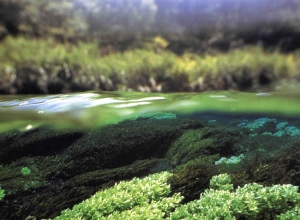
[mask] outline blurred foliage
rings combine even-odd
[[[153,0],[108,0],[104,1],[94,0],[87,1],[77,1],[77,4],[81,2],[81,8],[86,20],[89,25],[89,35],[97,37],[106,36],[114,36],[115,39],[123,35],[125,36],[134,34],[137,35],[142,34],[150,31],[154,23],[155,19],[155,15],[157,8]]]
[[[18,28],[20,21],[20,14],[22,10],[22,6],[19,4],[18,4],[17,0],[10,0],[12,1],[6,0],[2,0],[4,1],[0,1],[0,39],[4,37],[8,32],[14,35],[18,33]]]
[[[76,45],[68,43],[61,44],[52,39],[32,39],[7,37],[2,43],[0,51],[0,55],[3,59],[0,65],[0,73],[3,79],[8,78],[13,78],[12,74],[16,72],[21,71],[24,66],[36,68],[42,68],[48,76],[55,76],[61,68],[66,69],[66,67],[72,71],[72,80],[78,84],[83,84],[87,81],[94,84],[100,81],[104,78],[113,80],[113,83],[120,84],[115,89],[125,90],[130,89],[141,91],[161,91],[165,92],[176,91],[192,91],[192,84],[198,83],[200,86],[204,79],[209,78],[211,83],[217,82],[222,77],[232,77],[237,80],[245,78],[250,78],[254,80],[259,80],[258,76],[262,75],[274,80],[281,78],[290,78],[299,74],[300,64],[300,55],[298,52],[283,54],[278,51],[268,52],[264,50],[259,46],[246,47],[232,50],[227,53],[206,54],[202,56],[192,53],[185,53],[179,56],[163,48],[168,42],[161,37],[156,37],[146,43],[143,49],[136,49],[123,52],[117,52],[103,57],[97,42],[84,43],[80,42]],[[95,87],[90,88],[87,89],[100,89]],[[157,49],[160,44],[159,52]]]
[[[65,40],[69,37],[83,37],[88,29],[88,25],[84,19],[82,13],[74,4],[75,2],[71,0],[55,0],[51,1],[43,0],[22,0],[18,2],[23,8],[21,15],[22,21],[20,25],[20,29],[25,33],[27,33],[31,35],[40,36],[50,35],[55,36],[59,39]]]
[[[153,25],[155,18],[156,6],[152,0],[108,0],[104,1],[94,0],[85,1],[81,0],[56,0],[52,1],[42,0],[20,0],[17,4],[23,8],[22,12],[19,16],[21,17],[20,29],[25,33],[37,36],[43,36],[47,35],[54,36],[62,41],[78,39],[91,40],[114,36],[117,40],[138,35],[149,31]]]
[[[225,0],[163,0],[91,0],[87,1],[83,0],[2,0],[0,4],[0,26],[5,27],[8,32],[15,33],[20,31],[31,36],[53,36],[62,41],[75,41],[79,40],[92,41],[107,41],[111,43],[126,39],[139,39],[144,36],[154,36],[160,34],[167,36],[178,34],[194,35],[201,39],[210,39],[217,33],[222,33],[225,37],[236,38],[242,38],[246,41],[257,41],[278,32],[288,33],[292,32],[300,33],[300,2],[296,0],[276,0],[256,1],[242,0],[237,1]],[[253,39],[253,35],[258,35],[259,39]]]

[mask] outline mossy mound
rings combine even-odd
[[[55,155],[63,151],[67,148],[74,142],[82,137],[83,133],[79,132],[71,132],[67,130],[56,130],[46,126],[45,126],[27,131],[18,131],[8,132],[0,135],[0,158],[1,164],[7,164],[12,162],[23,157],[32,156],[46,156]]]
[[[196,121],[181,119],[164,119],[154,120],[137,120],[124,122],[117,125],[108,126],[103,129],[95,129],[73,144],[64,153],[65,157],[64,162],[65,166],[60,171],[61,178],[68,177],[70,173],[75,174],[80,174],[89,171],[100,169],[115,168],[131,164],[135,161],[150,158],[163,158],[173,140],[183,133],[185,129],[197,127],[204,127],[201,123]]]
[[[179,138],[172,144],[166,155],[172,164],[177,165],[183,164],[200,156],[209,155],[219,154],[222,156],[226,156],[234,154],[234,145],[238,140],[238,136],[237,132],[232,131],[228,130],[224,130],[219,128],[206,127],[202,129],[192,129],[187,131]]]

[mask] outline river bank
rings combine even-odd
[[[153,92],[198,92],[212,90],[266,91],[266,89],[271,90],[283,80],[288,81],[299,81],[300,59],[298,52],[282,53],[277,50],[266,50],[259,46],[250,46],[244,45],[232,49],[225,53],[213,51],[202,54],[187,51],[181,55],[174,53],[168,49],[169,42],[160,36],[141,43],[140,48],[110,53],[104,56],[102,53],[105,48],[101,48],[97,43],[60,44],[52,39],[27,39],[23,37],[14,38],[10,36],[1,42],[2,46],[0,52],[3,60],[0,66],[0,94],[50,94],[79,92],[91,90],[102,91],[130,91]]]

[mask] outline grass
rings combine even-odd
[[[116,76],[124,83],[136,83],[136,80],[141,80],[141,76],[147,79],[152,77],[157,83],[168,78],[178,79],[187,83],[191,83],[196,81],[203,77],[210,77],[212,80],[225,75],[235,75],[239,77],[246,75],[256,76],[263,72],[273,75],[276,79],[281,78],[288,78],[299,74],[300,66],[300,56],[299,52],[284,54],[277,51],[269,52],[264,51],[262,47],[258,46],[245,47],[229,51],[228,53],[218,53],[214,55],[207,54],[202,56],[196,54],[188,53],[178,56],[163,48],[161,53],[156,53],[154,49],[156,42],[154,39],[152,50],[148,44],[148,49],[136,49],[119,53],[114,53],[104,57],[101,56],[101,48],[98,48],[98,42],[86,43],[79,43],[76,45],[60,44],[51,39],[32,39],[7,37],[1,44],[0,55],[2,61],[0,64],[0,75],[5,76],[5,69],[9,68],[16,70],[24,66],[28,66],[36,68],[42,67],[53,71],[59,67],[66,65],[73,71],[77,73],[77,77],[83,74],[96,80],[101,76],[108,78]],[[176,84],[176,80],[173,80],[173,84]]]

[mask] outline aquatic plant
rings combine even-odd
[[[2,200],[4,198],[5,194],[5,190],[1,189],[1,186],[0,188],[0,200]]]
[[[230,158],[222,157],[219,160],[215,161],[215,165],[222,165],[226,172],[233,173],[231,172],[236,172],[240,171],[243,167],[243,163],[241,163],[242,159],[246,158],[245,157],[244,154],[240,154],[239,156],[231,156]]]
[[[218,219],[236,219],[240,218],[249,219],[289,219],[288,216],[300,217],[299,207],[300,195],[298,192],[298,187],[290,185],[276,185],[265,187],[256,183],[247,184],[234,190],[232,185],[230,176],[227,174],[222,174],[212,177],[210,184],[210,188],[200,195],[200,199],[188,203],[184,205],[179,205],[183,198],[177,193],[170,197],[170,186],[166,183],[171,174],[167,172],[154,174],[142,179],[136,178],[130,181],[123,181],[111,188],[97,193],[95,195],[70,209],[64,210],[56,219],[167,219],[171,220],[184,219],[201,219],[205,220]]]
[[[299,205],[295,205],[297,206],[291,210],[288,211],[279,215],[276,219],[283,220],[299,219],[300,217],[300,204],[297,204]]]
[[[25,176],[30,174],[31,172],[31,171],[28,167],[24,167],[21,169],[21,173]]]
[[[160,112],[156,112],[158,113],[150,113],[142,114],[136,117],[134,117],[130,120],[141,120],[148,119],[153,120],[170,119],[176,119],[176,114],[170,113]]]
[[[182,200],[182,198],[179,193],[169,197],[170,187],[167,183],[167,179],[172,175],[166,171],[158,174],[154,174],[142,179],[136,178],[130,181],[123,181],[111,188],[97,193],[95,195],[70,209],[62,211],[61,216],[54,219],[146,219],[161,219],[168,216]]]
[[[234,154],[233,150],[233,146],[236,141],[235,133],[228,131],[215,128],[204,127],[204,128],[192,130],[185,131],[182,136],[173,142],[166,155],[169,160],[176,165],[184,164],[196,158],[200,158],[204,155],[208,155],[219,154],[223,155]]]
[[[294,137],[299,137],[300,135],[300,129],[294,126],[288,126],[288,122],[281,122],[276,125],[276,130],[278,130],[274,133],[273,131],[273,133],[267,130],[262,133],[262,135],[267,135],[277,137],[281,137],[285,135],[287,136]],[[249,121],[247,120],[239,124],[238,126],[241,127],[249,129],[251,132],[255,132],[253,133],[251,133],[250,136],[255,136],[259,134],[255,133],[260,127],[261,128],[265,128],[265,124],[268,123],[275,123],[277,122],[276,119],[272,118],[260,118],[253,121]]]
[[[239,156],[231,156],[230,158],[222,157],[217,161],[215,161],[215,165],[224,164],[230,165],[231,164],[236,164],[240,163],[243,158],[244,158],[244,154],[240,154]]]
[[[213,176],[210,181],[210,187],[211,189],[220,190],[231,190],[233,189],[233,185],[231,183],[231,179],[229,175],[225,173],[224,174],[216,175],[218,176]]]
[[[247,184],[234,190],[232,184],[230,184],[230,178],[226,173],[213,177],[210,183],[210,189],[208,189],[201,195],[199,200],[193,201],[185,205],[179,207],[171,214],[170,219],[201,219],[205,220],[216,219],[237,219],[241,217],[244,219],[274,219],[277,214],[286,212],[287,210],[297,209],[297,205],[300,201],[300,195],[298,192],[298,187],[289,184],[283,185],[275,185],[267,187],[263,187],[262,185],[255,183]],[[296,210],[290,212],[295,214]]]
[[[300,136],[300,131],[297,127],[293,126],[289,126],[284,129],[284,130],[286,134],[292,136],[292,137],[299,136]]]
[[[258,119],[257,119],[252,122],[248,122],[248,121],[240,123],[240,124],[237,126],[247,128],[251,130],[249,131],[254,131],[254,130],[262,127],[267,123],[272,122],[276,123],[276,119],[266,118],[260,118]]]

